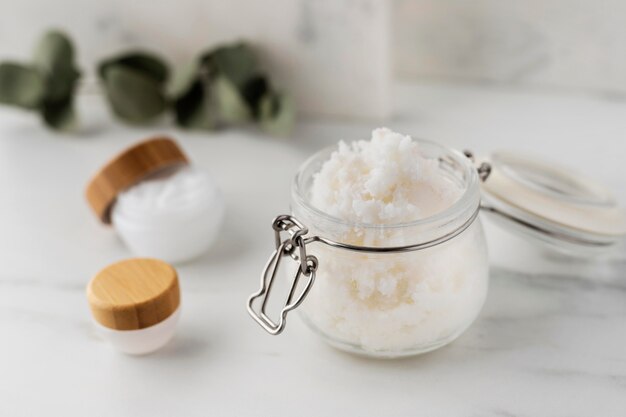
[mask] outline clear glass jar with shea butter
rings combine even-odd
[[[428,141],[412,140],[417,150],[406,139],[390,154],[380,142],[376,148],[356,144],[346,153],[345,144],[318,152],[302,165],[292,184],[291,215],[277,216],[272,225],[275,236],[275,249],[263,271],[259,290],[248,298],[248,313],[269,333],[278,334],[284,329],[288,312],[297,308],[306,324],[330,344],[342,350],[374,357],[403,357],[431,351],[447,344],[462,334],[477,317],[486,299],[489,279],[489,262],[480,213],[484,212],[536,242],[569,254],[606,252],[626,236],[626,214],[607,195],[605,190],[578,176],[533,159],[502,153],[478,163],[473,156]],[[270,299],[278,297],[271,290],[286,271],[288,279],[287,299],[277,313],[269,311]],[[381,133],[374,130],[372,141]],[[378,164],[377,157],[389,159]],[[413,212],[415,219],[404,221]],[[383,134],[398,135],[383,129]]]
[[[489,275],[486,243],[482,226],[477,216],[480,200],[479,178],[471,161],[461,154],[427,142],[420,142],[420,149],[426,157],[441,160],[440,174],[461,190],[461,196],[454,204],[433,216],[406,223],[385,225],[349,223],[325,213],[311,205],[310,192],[314,176],[335,149],[326,150],[316,155],[304,164],[294,180],[292,191],[292,215],[310,228],[308,233],[342,243],[361,247],[365,244],[372,248],[357,251],[323,244],[310,245],[310,250],[319,260],[315,283],[299,311],[307,325],[333,345],[344,350],[376,356],[393,357],[423,353],[445,345],[460,335],[476,318],[486,299]],[[408,247],[406,250],[378,251],[385,248]]]

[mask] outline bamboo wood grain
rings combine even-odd
[[[96,173],[86,187],[86,198],[93,211],[106,224],[111,224],[110,212],[118,194],[150,175],[173,166],[188,163],[188,159],[175,141],[166,137],[155,137],[136,144],[118,154]]]
[[[135,258],[113,264],[100,271],[89,283],[87,289],[87,296],[93,315],[97,322],[108,328],[119,330],[134,330],[146,328],[159,323],[169,317],[180,306],[180,293],[177,272],[170,264],[159,260],[143,258]]]

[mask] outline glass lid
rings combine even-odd
[[[572,250],[603,251],[626,237],[626,210],[620,208],[612,194],[608,189],[576,172],[547,161],[543,161],[537,158],[509,152],[498,152],[491,155],[487,160],[492,169],[482,185],[484,209],[504,225],[512,227],[517,231],[568,252]]]

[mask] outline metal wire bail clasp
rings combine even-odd
[[[492,165],[487,162],[483,162],[476,168],[479,177],[482,182],[485,182],[490,175],[492,170]],[[475,163],[476,161],[475,157],[472,151],[468,150],[463,150],[463,154],[473,162]]]
[[[252,318],[270,334],[276,335],[282,332],[285,326],[287,313],[300,305],[308,293],[313,284],[318,264],[317,257],[306,254],[306,243],[304,237],[308,232],[307,228],[291,215],[281,215],[274,219],[272,226],[275,233],[275,249],[262,272],[260,289],[249,297],[247,304],[247,309]],[[298,263],[298,267],[291,284],[287,299],[280,313],[277,323],[266,315],[267,302],[282,259],[288,256]],[[300,294],[296,296],[298,285],[302,277],[307,279]],[[262,299],[259,311],[253,309],[256,299]],[[287,232],[287,236],[283,239],[283,232]]]

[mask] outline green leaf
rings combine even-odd
[[[258,73],[258,67],[256,59],[252,50],[247,44],[241,42],[231,45],[224,46],[218,48],[203,57],[203,62],[208,64],[213,72],[214,71],[219,75],[224,75],[240,90],[246,83]]]
[[[52,31],[45,34],[37,46],[35,50],[34,62],[36,67],[44,74],[46,79],[45,98],[49,101],[62,101],[73,95],[76,83],[80,76],[80,72],[76,69],[74,61],[74,52],[72,44],[68,37],[61,32],[56,31]]]
[[[110,104],[115,114],[122,119],[132,123],[146,123],[164,112],[167,106],[167,101],[164,93],[165,83],[169,76],[169,71],[165,62],[155,55],[144,52],[133,52],[106,60],[99,65],[98,71],[105,87]]]
[[[268,133],[280,136],[286,135],[292,131],[295,120],[295,108],[290,97],[286,95],[274,93],[268,93],[260,100],[259,117],[259,122],[262,128]]]
[[[199,79],[200,75],[200,63],[196,60],[195,60],[184,65],[174,72],[173,76],[168,84],[166,89],[169,97],[175,98],[175,100],[180,98],[187,94]]]
[[[174,107],[176,122],[181,127],[192,129],[204,129],[211,130],[216,128],[218,115],[216,103],[211,96],[206,92],[202,81],[196,80],[184,95],[175,100]]]
[[[7,62],[0,64],[0,103],[17,106],[28,109],[33,109],[39,107],[44,95],[45,87],[45,82],[43,76],[36,69],[19,64]]]
[[[220,121],[229,124],[237,124],[251,120],[252,112],[247,103],[236,88],[226,77],[220,76],[213,83],[213,92],[215,95],[220,117]]]
[[[163,89],[161,84],[143,73],[123,66],[116,65],[106,69],[104,80],[104,84],[110,104],[115,114],[122,119],[132,123],[143,123],[155,118],[165,110],[167,104],[163,93]]]
[[[73,95],[77,82],[80,77],[80,73],[77,71],[69,71],[53,73],[47,77],[47,83],[45,95],[47,100],[55,101],[59,101]]]
[[[252,78],[244,85],[241,93],[247,103],[252,110],[255,118],[259,118],[260,109],[260,105],[262,98],[271,93],[270,89],[270,85],[266,77],[259,75]]]
[[[71,42],[65,34],[59,31],[50,31],[43,36],[35,49],[34,58],[35,65],[42,70],[50,73],[74,71],[74,50]]]
[[[57,130],[69,130],[76,126],[76,119],[73,106],[73,95],[76,83],[80,75],[74,64],[74,52],[70,40],[61,32],[53,31],[47,33],[36,47],[33,67],[10,63],[0,64],[0,102],[11,104],[26,108],[39,110],[46,125]]]
[[[77,124],[77,120],[73,106],[72,99],[70,99],[57,102],[45,102],[42,107],[42,116],[45,123],[53,129],[61,131],[69,131],[75,129]]]
[[[123,67],[131,69],[148,77],[159,83],[163,83],[169,78],[169,70],[167,64],[159,57],[151,53],[140,51],[128,53],[106,60],[99,65],[98,72],[102,79],[106,78],[106,74],[110,68]]]

